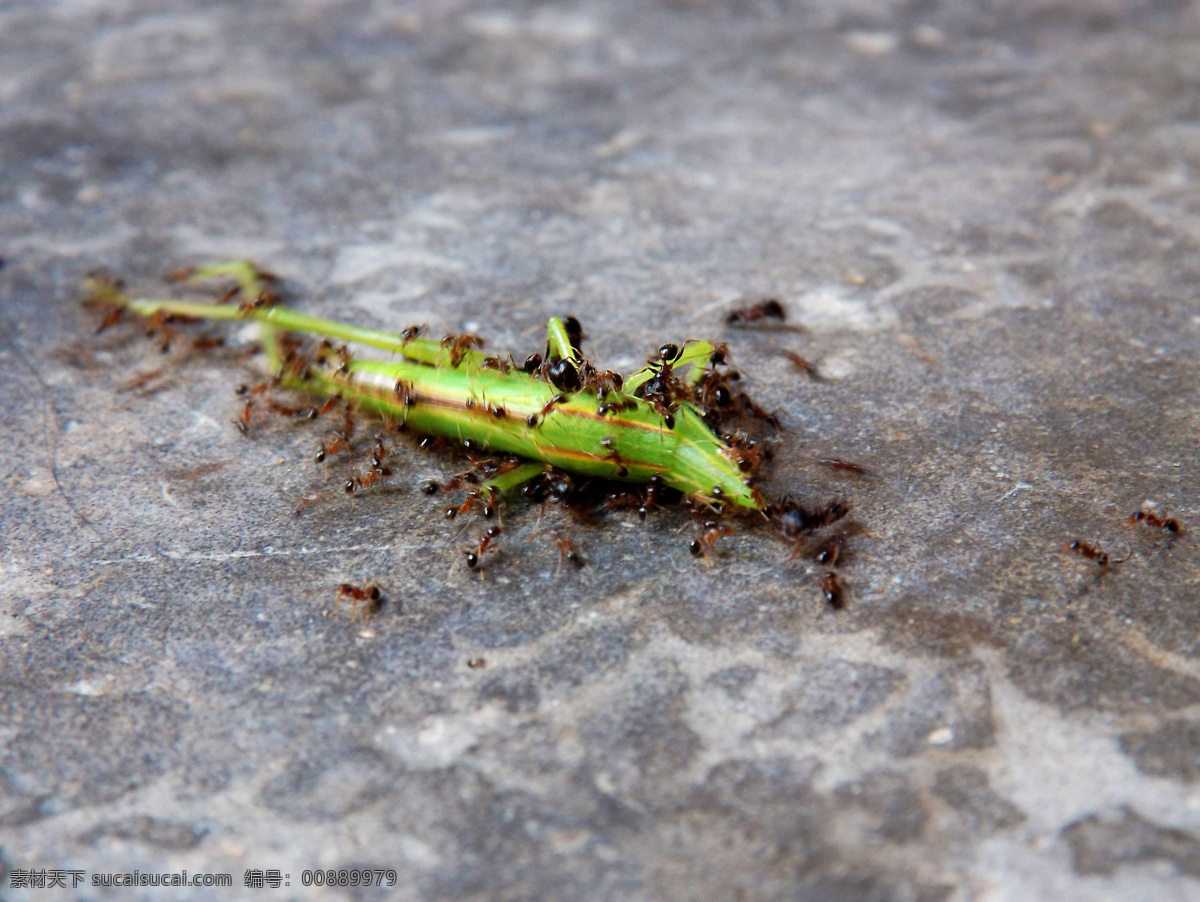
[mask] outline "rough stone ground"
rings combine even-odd
[[[729,2],[88,2],[7,2],[0,11],[0,370],[4,377],[0,520],[0,868],[231,872],[234,890],[79,890],[81,899],[300,899],[303,868],[394,868],[399,888],[322,894],[368,899],[562,899],[1065,900],[1200,899],[1200,509],[1196,491],[1200,428],[1200,5],[1176,0]],[[336,487],[357,462],[335,461],[328,486],[310,456],[323,431],[262,415],[242,438],[233,386],[254,376],[236,348],[163,357],[128,324],[94,337],[95,317],[78,306],[82,275],[106,267],[147,293],[175,266],[247,255],[279,272],[298,307],[362,323],[478,331],[500,349],[533,350],[548,314],[577,312],[600,361],[630,370],[664,339],[725,337],[760,401],[784,419],[767,487],[817,500],[845,497],[866,529],[841,572],[852,597],[843,613],[823,606],[817,568],[760,530],[723,542],[707,568],[689,557],[687,517],[612,515],[596,526],[567,526],[560,513],[508,512],[505,556],[480,580],[462,567],[460,538],[416,486],[457,464],[404,446],[388,488],[348,501]],[[803,330],[729,330],[721,320],[740,298],[781,297]],[[376,578],[392,602],[368,624],[328,610],[337,583]],[[1181,538],[1125,522],[1147,498],[1191,527]],[[1106,572],[1061,548],[1076,538],[1129,558]],[[569,527],[590,566],[563,569],[550,534]],[[814,462],[826,455],[868,464],[876,479],[842,478]],[[243,889],[246,868],[281,869],[291,889]],[[809,383],[778,350],[809,356],[830,378]],[[11,891],[19,901],[70,894]]]

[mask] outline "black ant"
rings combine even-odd
[[[578,355],[582,357],[581,346],[583,340],[587,338],[582,329],[581,323],[575,316],[571,315],[566,318],[563,323],[570,344],[573,351]]]
[[[543,361],[538,367],[537,373],[557,389],[566,392],[574,392],[580,388],[580,377],[578,368],[572,361],[562,358]]]
[[[786,311],[777,299],[768,299],[761,302],[740,307],[727,314],[724,322],[729,325],[741,325],[766,319],[786,321]]]

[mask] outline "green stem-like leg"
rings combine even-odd
[[[547,324],[547,334],[550,359],[564,359],[578,364],[577,357],[571,343],[564,321],[557,317],[551,317]]]

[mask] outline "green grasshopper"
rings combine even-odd
[[[112,283],[94,279],[89,286],[93,299],[147,318],[180,317],[254,321],[260,325],[268,367],[281,386],[318,396],[336,396],[417,431],[528,459],[525,463],[492,477],[485,487],[497,492],[509,491],[555,467],[576,474],[635,483],[661,482],[702,503],[762,511],[768,507],[750,477],[756,464],[707,426],[701,404],[705,387],[721,383],[715,368],[724,362],[724,348],[704,341],[688,341],[681,349],[665,344],[654,361],[628,378],[597,371],[578,351],[578,324],[573,318],[548,320],[546,360],[534,355],[522,366],[483,354],[475,336],[452,336],[441,342],[417,337],[417,327],[398,334],[321,319],[273,303],[267,276],[243,260],[190,271],[189,282],[223,275],[238,282],[241,304],[165,299],[135,299],[124,294]],[[326,340],[364,346],[391,353],[396,360],[357,359],[344,348],[316,360],[299,358],[289,350],[295,343],[283,338],[288,332],[318,336]]]

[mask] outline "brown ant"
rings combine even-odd
[[[486,660],[481,657],[467,659],[467,666],[471,669],[481,669],[486,667]]]
[[[473,570],[477,569],[484,554],[488,552],[500,552],[492,543],[504,530],[498,525],[493,525],[484,532],[476,549],[465,551],[467,567]]]
[[[838,458],[817,458],[817,462],[834,472],[866,477],[870,476],[871,472],[864,466]]]
[[[728,325],[743,325],[765,319],[786,320],[786,312],[781,303],[775,299],[768,299],[761,302],[740,307],[727,314],[724,321]]]
[[[253,404],[253,399],[247,398],[244,402],[243,408],[241,413],[238,417],[231,421],[236,426],[243,436],[248,436],[250,423],[250,415]]]
[[[560,552],[561,560],[565,560],[577,568],[581,568],[587,565],[586,561],[575,544],[568,536],[561,535],[554,538],[555,542]]]
[[[629,471],[621,456],[614,447],[614,440],[610,437],[606,437],[600,440],[601,445],[608,453],[608,459],[612,461],[617,467],[617,474],[618,478],[623,478],[627,476]]]
[[[423,333],[425,329],[425,324],[406,327],[400,334],[402,343],[407,343],[415,339]]]
[[[225,338],[218,336],[212,336],[202,335],[194,338],[191,343],[191,350],[203,352],[218,347],[222,347],[225,343]]]
[[[346,493],[350,494],[373,487],[381,482],[384,477],[390,475],[390,470],[387,468],[382,468],[378,470],[371,470],[363,474],[355,476],[345,482],[343,487]]]
[[[287,417],[306,416],[313,408],[287,406],[271,399],[268,403],[269,408],[274,412]]]
[[[238,311],[240,315],[247,315],[258,309],[273,306],[278,300],[278,295],[270,289],[265,289],[252,298],[246,298],[239,304]]]
[[[1094,546],[1078,540],[1074,540],[1062,549],[1064,553],[1072,552],[1093,561],[1103,570],[1111,565],[1121,563],[1128,558],[1112,559],[1108,553]]]
[[[169,353],[171,341],[174,337],[174,331],[168,324],[178,318],[174,315],[160,308],[146,322],[145,328],[147,337],[159,336],[159,351],[164,354]]]
[[[844,518],[849,512],[849,508],[836,500],[818,508],[809,508],[787,496],[782,499],[767,506],[766,513],[786,541],[794,542],[803,536]]]
[[[165,368],[159,367],[141,373],[124,382],[120,387],[122,391],[129,391],[143,388],[164,373]]]
[[[397,380],[393,389],[393,393],[397,400],[406,407],[414,405],[417,401],[417,394],[412,383],[404,380]]]
[[[314,355],[317,362],[329,368],[333,376],[343,375],[349,371],[350,364],[354,355],[346,345],[334,346],[328,339],[324,339],[318,346]]]
[[[339,398],[335,395],[328,398],[320,408],[312,407],[304,411],[304,415],[307,419],[314,420],[321,416],[330,412]]]
[[[485,519],[491,519],[495,515],[498,493],[494,486],[488,486],[483,491],[475,489],[468,491],[465,501],[457,508],[450,506],[445,509],[444,515],[447,520],[453,520],[459,515],[478,509]]]
[[[654,376],[637,387],[633,394],[654,407],[656,411],[663,420],[664,427],[669,430],[673,429],[675,424],[674,412],[681,401],[690,400],[692,394],[690,386],[674,375],[673,367],[681,352],[678,346],[668,343],[660,347],[656,358],[652,358],[648,361],[652,367],[656,367]]]
[[[234,388],[234,393],[240,396],[261,394],[271,387],[271,381],[265,381],[249,387],[245,384],[240,384]]]
[[[450,349],[450,361],[452,367],[458,367],[462,361],[473,348],[484,348],[485,340],[476,335],[468,334],[461,335],[448,335],[442,340],[441,345]]]
[[[612,371],[601,371],[591,370],[587,375],[580,390],[593,392],[599,400],[603,401],[609,394],[620,394],[624,383],[622,375]]]
[[[479,364],[481,370],[495,370],[504,374],[510,373],[514,368],[513,364],[508,360],[497,357],[486,357]]]
[[[655,473],[649,479],[645,487],[642,502],[638,509],[639,518],[645,520],[649,511],[656,506],[660,494],[665,486],[665,480],[661,474]]]
[[[350,599],[356,616],[364,620],[368,619],[374,614],[379,612],[386,600],[377,584],[373,580],[361,586],[344,583],[339,586],[336,597],[335,605],[340,604],[344,598]]]
[[[356,426],[353,414],[353,408],[347,404],[342,430],[335,433],[330,441],[322,443],[315,457],[315,462],[322,463],[331,455],[344,448],[348,448],[355,432]]]
[[[694,556],[703,556],[707,562],[717,541],[722,536],[731,536],[735,533],[731,526],[721,524],[702,509],[692,508],[691,513],[700,520],[704,531],[701,537],[689,543],[690,553]]]
[[[1149,509],[1145,506],[1129,517],[1128,522],[1132,525],[1143,523],[1148,526],[1160,529],[1176,535],[1183,533],[1183,527],[1175,517],[1164,517]]]
[[[728,456],[735,464],[742,473],[753,474],[761,467],[768,454],[761,446],[759,442],[750,438],[740,431],[732,434],[727,434],[722,437],[729,446]]]
[[[220,305],[228,304],[240,293],[240,289],[236,284],[227,288],[218,298],[216,303]]]
[[[846,606],[846,595],[844,587],[836,573],[831,572],[824,575],[820,582],[822,592],[827,603],[835,610],[843,610]]]
[[[812,381],[823,381],[823,377],[818,370],[815,364],[799,354],[790,350],[783,350],[782,353],[793,365]]]
[[[714,525],[707,526],[701,537],[689,543],[689,551],[694,556],[703,556],[707,562],[717,541],[722,536],[731,536],[735,534],[733,528],[727,525],[718,525],[713,521],[708,521]]]
[[[88,295],[82,303],[88,308],[102,310],[105,314],[104,318],[95,330],[95,334],[100,334],[117,323],[125,309],[121,302],[124,282],[110,275],[102,273],[93,273],[87,278]]]
[[[95,330],[95,334],[100,334],[117,323],[123,314],[124,308],[120,306],[113,306],[107,313],[104,318]]]
[[[842,534],[834,536],[817,546],[812,557],[819,563],[835,568],[846,552],[847,536]]]
[[[558,393],[551,397],[546,403],[541,410],[534,414],[530,414],[525,423],[530,426],[535,426],[551,412],[555,406],[568,403],[569,399],[566,394]]]

